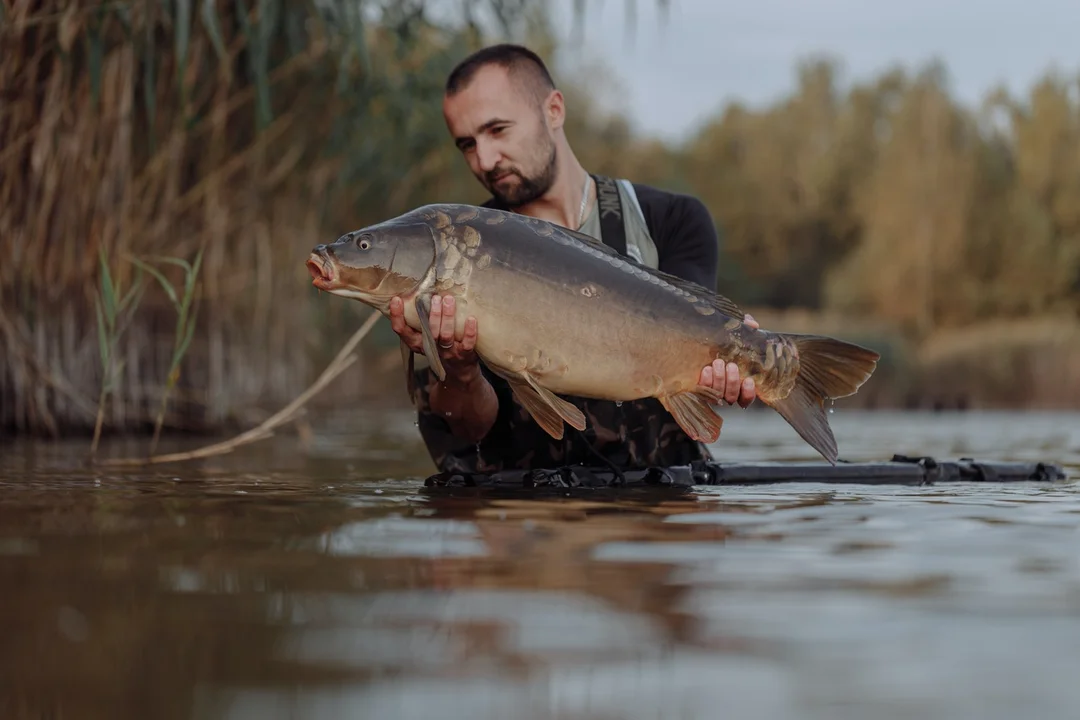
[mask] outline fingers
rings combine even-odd
[[[704,386],[711,387],[722,399],[726,400],[727,372],[722,360],[714,360],[712,364],[704,367],[699,378],[699,383]]]
[[[753,379],[749,377],[743,380],[740,390],[738,403],[741,407],[745,408],[752,404],[756,398],[756,387]]]
[[[475,347],[477,335],[477,321],[475,317],[470,316],[466,318],[463,335],[461,343],[461,348],[463,352],[471,352]]]
[[[478,329],[478,322],[474,316],[467,316],[460,332],[457,328],[456,319],[456,299],[449,295],[433,297],[429,317],[429,323],[437,344],[441,347],[440,355],[446,360],[461,360],[469,362],[474,361],[473,352],[476,345]]]
[[[437,296],[433,298],[430,324],[439,344],[445,349],[456,341],[461,343],[460,352],[470,352],[475,346],[477,330],[477,322],[474,316],[467,316],[464,329],[459,338],[456,326],[456,301],[454,297],[448,295],[441,298]]]
[[[389,314],[392,330],[400,336],[404,333],[406,326],[404,319],[403,303],[400,297],[395,297],[391,299],[389,307]]]
[[[722,368],[722,374],[726,374],[726,383],[721,391],[725,401],[729,404],[735,404],[739,397],[740,387],[739,369],[735,363],[728,363],[725,368]]]
[[[436,295],[432,300],[432,305],[430,321],[432,332],[441,348],[447,349],[453,346],[455,338],[455,299],[451,296],[445,296],[441,298]]]
[[[710,387],[728,404],[733,405],[737,403],[745,409],[756,400],[756,387],[752,378],[747,378],[740,380],[738,366],[734,363],[725,363],[721,360],[715,360],[712,364],[705,367],[701,372],[699,378],[699,384]]]
[[[758,322],[748,313],[744,316],[744,324],[745,324],[757,330],[760,326]]]
[[[472,316],[467,317],[461,338],[456,337],[456,323],[455,319],[456,301],[454,297],[449,295],[443,296],[436,295],[432,297],[428,321],[437,345],[443,346],[440,354],[445,358],[455,355],[466,356],[475,349],[477,334],[477,320]],[[400,297],[391,298],[389,309],[389,316],[392,328],[413,351],[423,354],[423,341],[422,334],[408,325],[404,317],[404,303]],[[460,346],[453,348],[455,340],[459,341]]]
[[[391,299],[389,310],[389,315],[392,329],[412,351],[422,354],[423,350],[422,337],[420,333],[414,330],[406,324],[404,317],[404,303],[400,297],[395,297]]]
[[[467,316],[459,337],[456,322],[456,299],[451,295],[433,298],[430,324],[438,346],[438,352],[448,373],[459,378],[477,370],[477,356],[474,350],[477,337],[477,319],[473,316]]]

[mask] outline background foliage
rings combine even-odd
[[[497,39],[524,40],[555,64],[563,49],[548,30],[545,3],[532,0],[405,1],[285,0],[0,0],[0,425],[5,431],[80,432],[93,429],[104,378],[113,380],[104,410],[104,429],[152,429],[163,406],[165,428],[212,429],[257,420],[297,394],[365,313],[358,305],[317,297],[302,265],[309,248],[348,229],[435,200],[481,201],[484,196],[447,137],[438,102],[449,67],[471,50]],[[679,147],[632,135],[624,118],[601,114],[588,100],[597,92],[580,78],[557,78],[568,96],[570,140],[588,168],[696,194],[707,203],[722,233],[720,287],[776,329],[821,329],[872,342],[887,354],[882,371],[853,403],[955,403],[1055,406],[1080,401],[1077,328],[1080,311],[1080,103],[1077,79],[1049,75],[1021,99],[993,89],[980,107],[964,108],[950,97],[945,69],[932,63],[916,71],[893,70],[869,82],[846,85],[836,62],[814,59],[797,68],[796,92],[770,108],[731,106]],[[106,378],[94,307],[101,297],[103,257],[120,294],[139,286],[138,300],[110,345],[123,367]],[[187,278],[177,263],[154,264],[168,282],[156,282],[135,262],[162,256],[200,264],[185,328],[165,287],[186,288]],[[400,370],[373,357],[340,393],[367,392],[381,369]]]

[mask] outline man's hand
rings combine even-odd
[[[497,418],[498,400],[493,388],[483,375],[475,348],[477,333],[477,320],[468,315],[460,338],[455,333],[455,298],[448,296],[433,296],[428,321],[447,375],[444,382],[433,384],[429,400],[431,412],[445,420],[453,433],[471,443],[479,443],[487,434]],[[422,333],[409,327],[405,322],[403,301],[396,296],[390,302],[390,319],[392,328],[413,352],[424,355]]]
[[[449,381],[467,382],[480,373],[475,347],[477,335],[477,320],[470,315],[466,320],[463,332],[459,338],[455,332],[455,298],[449,295],[442,297],[435,295],[432,299],[428,321]],[[390,302],[390,319],[392,328],[412,351],[424,355],[422,333],[407,326],[404,317],[404,303],[398,296]]]
[[[725,366],[722,360],[715,360],[712,364],[705,367],[700,374],[699,384],[711,387],[718,392],[729,405],[737,403],[745,409],[756,399],[756,391],[753,379],[748,377],[740,383],[738,366],[734,363],[729,363]],[[745,324],[755,329],[759,328],[759,323],[748,314],[744,318]]]

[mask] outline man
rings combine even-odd
[[[485,205],[547,220],[588,234],[643,263],[710,288],[715,287],[719,243],[710,215],[699,199],[591,175],[578,162],[564,134],[565,103],[540,58],[522,46],[504,44],[485,48],[465,59],[448,76],[442,109],[450,133],[473,173],[493,196]],[[416,396],[421,434],[441,471],[492,472],[502,469],[552,468],[573,464],[613,464],[621,468],[676,465],[710,457],[706,446],[689,438],[656,399],[622,403],[566,397],[583,411],[589,424],[583,433],[567,426],[563,441],[556,441],[545,433],[514,399],[506,382],[482,365],[473,349],[480,329],[474,317],[467,318],[462,335],[455,335],[455,309],[453,297],[432,299],[430,322],[447,375],[442,384],[426,366],[418,371]],[[752,379],[740,380],[737,365],[717,362],[702,369],[699,382],[719,390],[727,403],[746,407],[757,397]],[[391,305],[391,326],[414,352],[423,354],[421,335],[404,324],[402,300],[396,298]]]

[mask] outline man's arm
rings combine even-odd
[[[660,270],[699,284],[709,290],[715,290],[718,266],[719,246],[718,234],[708,209],[697,197],[673,193],[659,193],[651,188],[635,185],[643,213],[658,251]],[[729,403],[747,407],[756,399],[756,388],[751,377],[740,381],[738,365],[715,360],[711,365],[704,367],[699,377],[699,384],[712,387]],[[755,328],[760,326],[748,313],[743,322]]]
[[[455,335],[455,299],[451,296],[440,297],[436,295],[432,299],[429,321],[446,373],[445,382],[435,382],[430,394],[430,410],[444,419],[455,435],[473,443],[479,442],[489,432],[497,417],[499,405],[495,391],[481,371],[475,348],[478,321],[470,315],[466,320],[461,338]],[[393,298],[390,307],[390,319],[392,328],[413,352],[423,354],[422,334],[408,326],[404,320],[403,304],[400,298]]]
[[[467,371],[461,376],[447,374],[446,382],[436,383],[431,392],[430,400],[432,412],[442,415],[455,435],[473,443],[478,443],[487,435],[496,419],[498,411],[498,401],[494,390],[488,380],[484,377],[477,363],[473,370]]]

